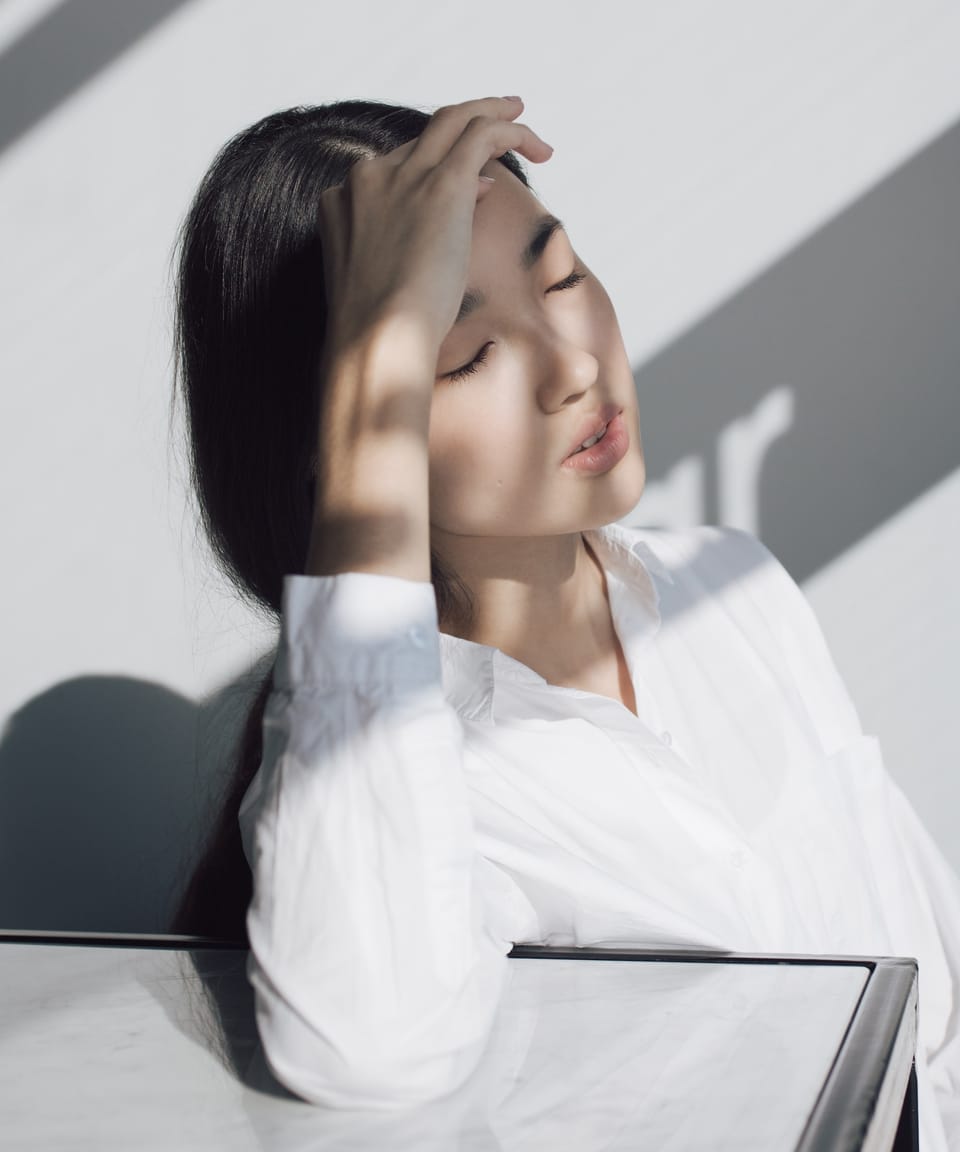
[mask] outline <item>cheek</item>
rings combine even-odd
[[[429,446],[429,476],[431,516],[439,526],[454,528],[456,524],[482,526],[502,521],[505,507],[511,507],[536,485],[536,456],[527,443],[531,435],[520,413],[500,411],[490,402],[475,402],[473,397],[461,396],[435,401],[431,414]]]
[[[590,307],[583,312],[584,323],[590,329],[584,333],[585,346],[595,348],[598,355],[609,357],[620,353],[623,348],[622,334],[613,304],[605,290],[598,281],[592,281],[590,285],[591,292]]]

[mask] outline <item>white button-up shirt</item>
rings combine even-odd
[[[286,577],[274,687],[265,713],[263,762],[241,806],[240,821],[255,888],[249,915],[250,968],[265,1053],[279,1079],[306,1098],[335,1107],[394,1107],[432,1098],[459,1086],[477,1063],[492,1027],[513,943],[715,949],[754,952],[916,956],[920,965],[919,1081],[924,1148],[960,1147],[960,883],[885,770],[876,740],[864,734],[807,601],[786,572],[756,538],[732,529],[649,530],[610,525],[584,533],[605,571],[611,613],[632,679],[638,715],[611,698],[551,683],[496,648],[440,633],[431,584],[369,573]]]

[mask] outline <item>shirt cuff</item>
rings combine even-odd
[[[274,675],[274,686],[282,691],[307,686],[329,690],[342,689],[345,684],[375,686],[379,691],[441,683],[441,671],[437,609],[432,583],[376,573],[348,572],[325,576],[285,575],[283,585],[279,646]]]

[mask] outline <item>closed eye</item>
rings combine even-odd
[[[487,342],[480,350],[471,362],[456,370],[450,373],[444,374],[442,378],[454,382],[459,381],[476,372],[480,366],[486,361],[489,349],[492,345],[492,342]]]
[[[453,382],[460,381],[475,373],[486,361],[493,342],[489,340],[470,362],[452,372],[444,374],[441,378]],[[586,275],[574,269],[566,278],[547,289],[547,293],[569,289],[574,287],[586,279]]]
[[[549,288],[547,292],[559,291],[574,287],[586,279],[586,275],[575,270],[563,280]]]

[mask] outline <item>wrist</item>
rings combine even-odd
[[[364,394],[375,394],[401,386],[415,390],[428,402],[432,396],[441,341],[431,334],[419,317],[399,310],[383,316],[354,333],[332,333],[325,350],[324,364],[327,374],[348,376],[353,386]]]

